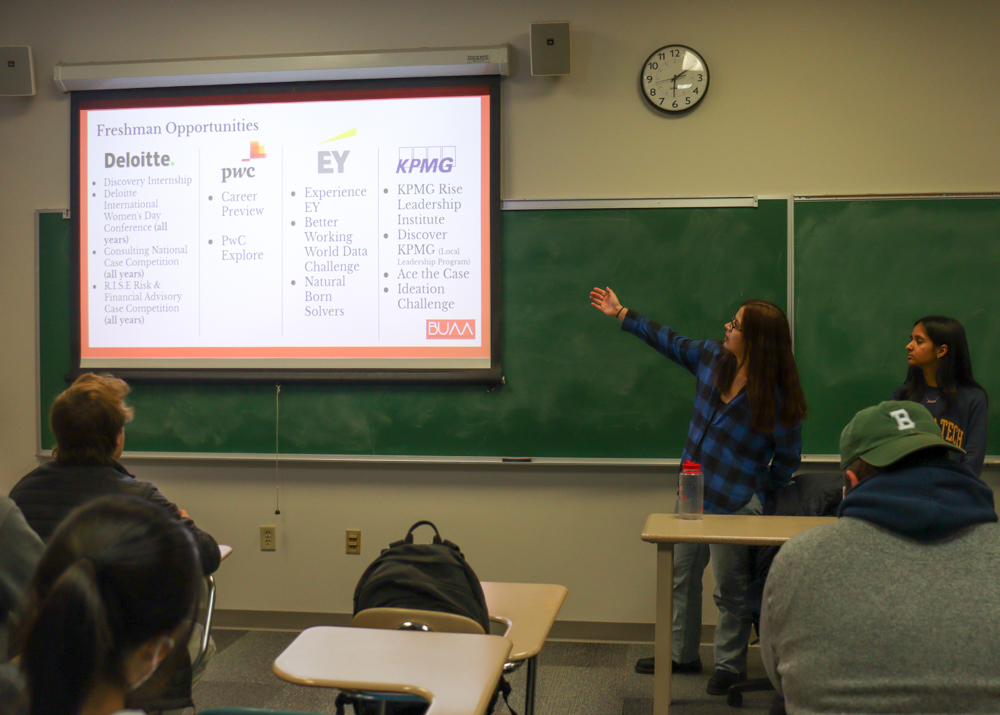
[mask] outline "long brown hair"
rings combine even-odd
[[[806,419],[807,407],[792,350],[790,331],[787,318],[779,306],[769,301],[751,299],[743,303],[744,310],[741,327],[745,349],[744,361],[747,365],[746,391],[750,403],[753,429],[762,432],[773,432],[777,420],[786,427],[791,427]],[[729,390],[741,365],[734,354],[728,351],[716,367],[716,385],[723,394]],[[780,413],[776,412],[780,403]]]

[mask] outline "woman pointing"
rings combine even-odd
[[[801,462],[801,424],[808,412],[793,355],[788,320],[778,305],[762,300],[747,300],[725,327],[725,341],[691,340],[622,306],[612,289],[596,288],[590,293],[592,305],[606,315],[618,318],[622,327],[694,375],[697,383],[693,414],[682,459],[700,463],[704,477],[704,510],[715,514],[761,514],[763,493],[788,483]],[[700,672],[701,597],[703,572],[711,558],[717,586],[714,596],[720,614],[715,633],[715,671],[707,686],[708,694],[725,695],[730,685],[746,679],[747,648],[752,622],[743,600],[748,582],[748,546],[682,543],[674,545],[673,626],[673,672]],[[642,658],[635,667],[638,672],[653,673],[653,658]]]

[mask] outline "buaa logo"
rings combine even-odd
[[[475,339],[476,335],[475,324],[475,320],[436,320],[428,319],[426,322],[426,339]]]

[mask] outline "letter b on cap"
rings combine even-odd
[[[898,430],[902,431],[915,428],[916,426],[905,409],[899,409],[889,412],[889,415],[897,421]]]

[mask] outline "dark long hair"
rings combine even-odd
[[[25,616],[15,642],[27,683],[31,715],[76,715],[94,686],[102,682],[127,692],[131,686],[124,671],[125,658],[136,648],[156,636],[170,634],[187,622],[187,636],[179,641],[150,686],[161,686],[183,656],[198,602],[201,571],[193,538],[181,522],[153,503],[132,497],[115,496],[95,500],[75,510],[55,532],[28,587]]]
[[[944,400],[945,409],[950,408],[956,397],[958,387],[975,387],[986,392],[974,379],[966,334],[964,328],[960,322],[952,318],[936,315],[930,315],[917,320],[914,325],[922,324],[935,348],[946,344],[948,348],[946,354],[940,359],[936,375],[936,380]],[[907,376],[902,388],[902,399],[920,402],[924,397],[927,386],[922,368],[911,366],[908,370]]]
[[[746,389],[751,408],[752,428],[762,433],[774,431],[776,421],[789,428],[806,419],[807,407],[792,349],[790,329],[787,318],[778,305],[768,301],[752,299],[744,302],[741,330],[746,350],[744,360],[747,365]],[[727,352],[716,366],[716,385],[723,394],[731,387],[741,365],[734,354]]]

